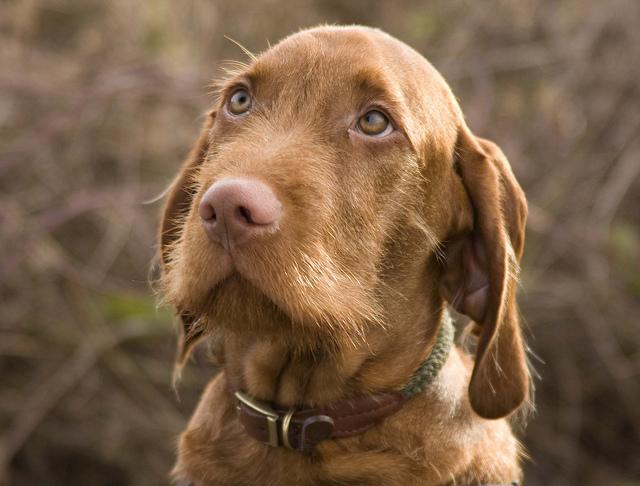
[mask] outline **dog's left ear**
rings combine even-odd
[[[475,363],[469,387],[469,396],[472,407],[477,414],[486,418],[497,418],[505,416],[517,409],[529,395],[529,374],[521,335],[515,294],[518,280],[519,262],[523,252],[527,209],[525,197],[512,172],[506,157],[494,143],[474,136],[463,123],[459,130],[455,154],[456,169],[471,203],[473,229],[445,247],[446,260],[441,292],[454,308],[474,320],[480,327]]]

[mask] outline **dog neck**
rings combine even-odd
[[[369,334],[366,345],[328,351],[321,348],[311,351],[292,349],[284,342],[272,339],[262,339],[242,333],[231,333],[224,339],[224,368],[230,388],[243,391],[256,399],[286,407],[323,406],[346,398],[389,391],[401,391],[409,396],[420,392],[437,374],[449,354],[453,336],[453,327],[448,312],[442,308],[434,320],[427,324],[421,319],[422,336],[419,340],[412,334],[400,336],[380,329]]]
[[[418,368],[401,391],[395,390],[345,399],[322,407],[295,407],[283,408],[275,404],[257,401],[238,389],[234,391],[240,420],[248,435],[259,441],[275,447],[282,446],[304,452],[309,452],[319,443],[327,439],[345,437],[358,434],[368,430],[399,410],[407,400],[420,393],[433,381],[448,358],[453,342],[454,329],[451,321],[447,316],[441,326],[435,343],[429,355]]]

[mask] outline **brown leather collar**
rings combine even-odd
[[[316,444],[326,439],[349,437],[363,432],[371,428],[400,409],[408,397],[399,392],[392,392],[361,396],[351,399],[335,402],[325,407],[294,409],[273,408],[265,403],[250,398],[241,392],[234,393],[238,403],[237,407],[241,421],[248,435],[259,441],[275,447],[281,446],[307,453],[311,451]],[[518,486],[519,482],[515,481],[508,484],[483,484],[477,486]],[[186,481],[184,486],[193,486],[194,483]]]
[[[239,417],[248,435],[259,441],[275,447],[280,446],[309,453],[317,443],[327,439],[347,437],[361,433],[371,428],[400,409],[406,400],[405,396],[399,392],[390,392],[361,396],[333,403],[324,407],[293,409],[281,409],[250,398],[237,390],[235,396],[238,402]]]

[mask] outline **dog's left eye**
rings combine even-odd
[[[359,119],[357,124],[360,131],[366,135],[380,137],[386,135],[391,132],[393,128],[387,116],[379,110],[371,110],[364,115]]]

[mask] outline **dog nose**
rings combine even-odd
[[[199,212],[205,231],[210,239],[219,243],[227,250],[234,246],[242,244],[253,238],[277,231],[282,212],[282,205],[270,188],[263,183],[252,179],[225,179],[217,182],[210,186],[202,197],[199,207]]]

